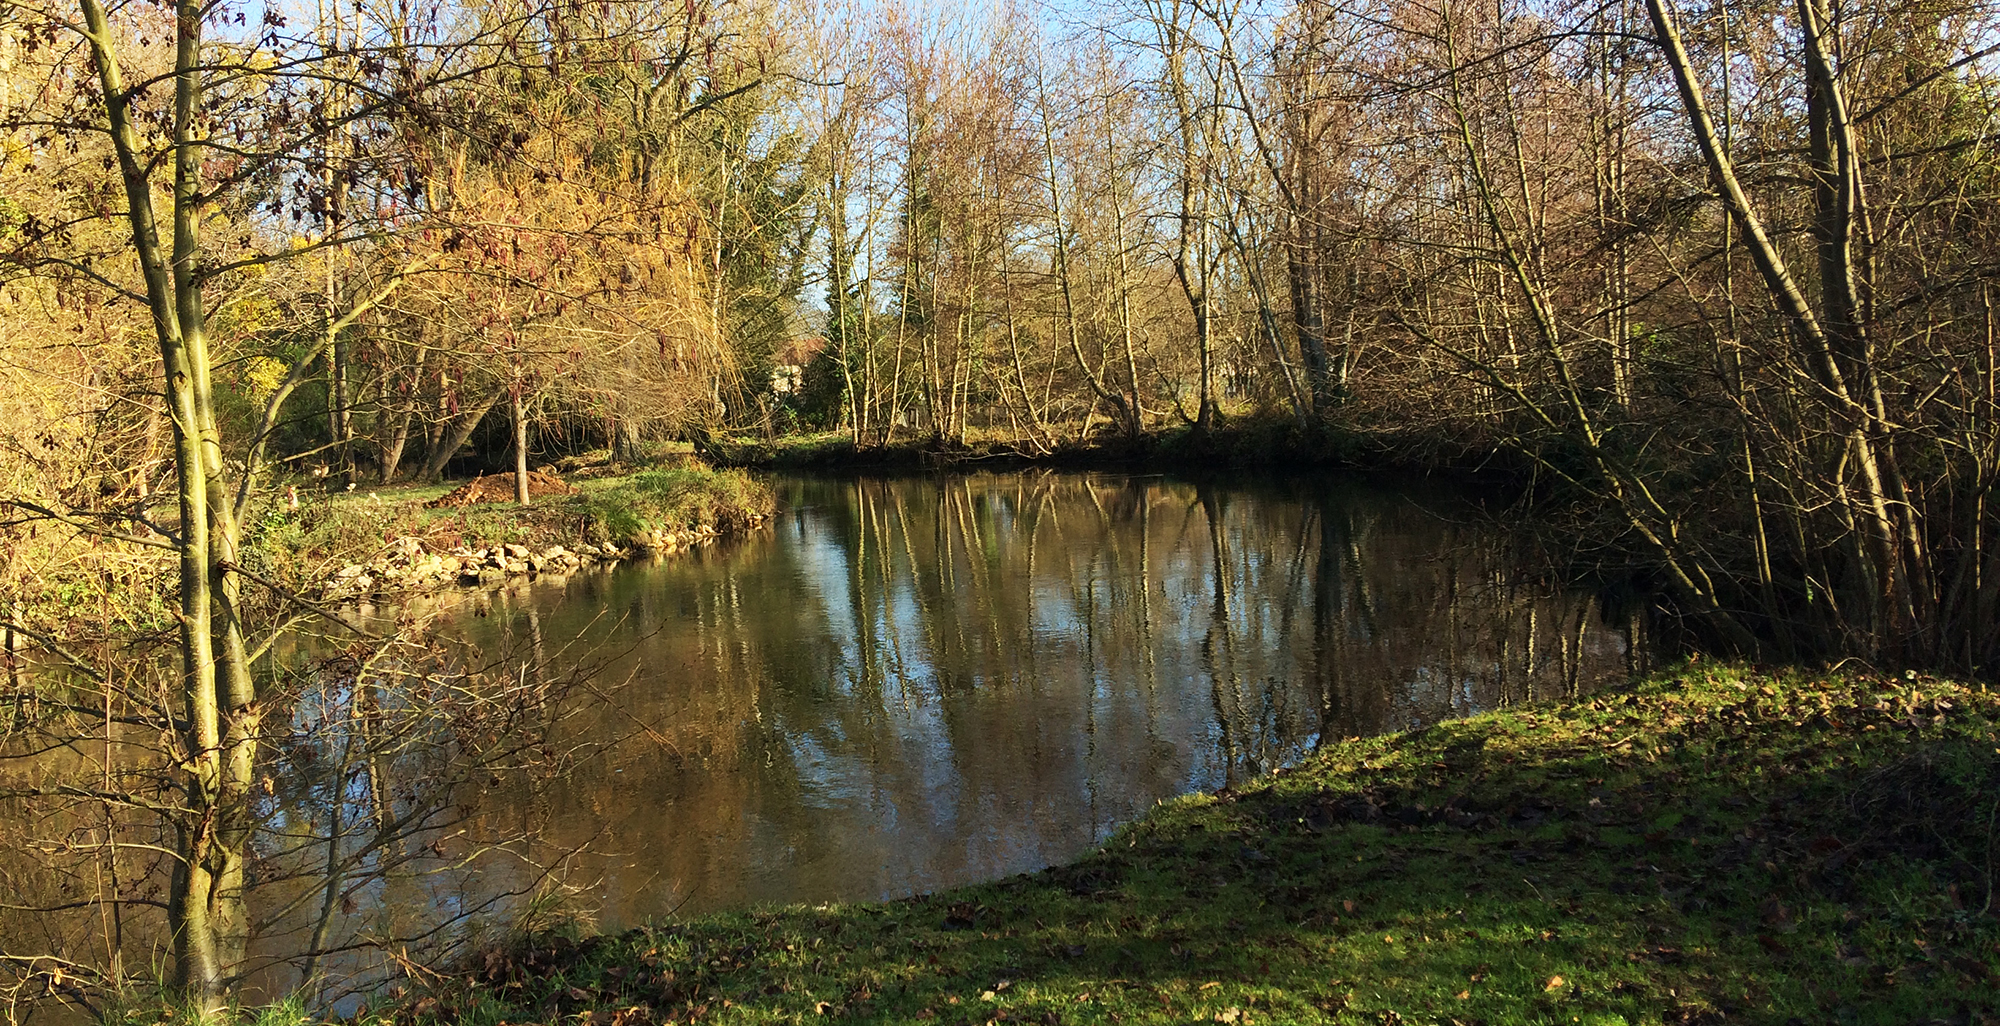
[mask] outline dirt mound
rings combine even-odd
[[[493,476],[481,476],[424,505],[428,508],[460,507],[480,503],[511,502],[516,500],[515,481],[512,474]],[[531,471],[528,475],[528,489],[530,498],[573,494],[576,489],[552,474]]]

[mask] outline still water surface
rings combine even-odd
[[[1606,621],[1593,594],[1548,581],[1520,543],[1448,497],[1419,497],[1335,476],[1259,484],[1129,475],[1026,472],[938,477],[777,479],[786,512],[772,527],[670,559],[502,591],[446,609],[442,628],[488,651],[599,661],[619,700],[590,714],[585,732],[618,739],[530,809],[510,802],[506,788],[475,799],[474,829],[535,832],[534,860],[552,865],[606,930],[672,915],[755,903],[878,899],[1002,876],[1072,859],[1163,798],[1229,784],[1307,753],[1321,738],[1372,733],[1595,687],[1628,671],[1628,635]],[[527,871],[502,862],[462,886],[528,888]]]

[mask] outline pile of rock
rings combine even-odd
[[[368,563],[346,566],[323,584],[322,595],[327,600],[339,601],[386,593],[454,586],[479,586],[525,575],[566,575],[587,567],[617,562],[631,555],[627,549],[583,544],[572,550],[558,544],[539,551],[511,543],[490,549],[459,547],[440,552],[429,552],[418,538],[402,537],[394,540],[385,554]]]
[[[712,525],[699,525],[680,531],[657,529],[650,529],[630,534],[626,540],[626,545],[633,550],[656,555],[671,554],[716,537],[719,533]],[[760,522],[765,518],[753,516],[752,523]]]
[[[393,539],[385,554],[368,563],[346,566],[322,584],[321,598],[331,601],[344,601],[372,596],[456,586],[473,587],[487,585],[522,576],[567,575],[589,567],[609,565],[638,555],[657,556],[671,555],[715,538],[721,533],[715,526],[703,524],[681,530],[649,529],[631,534],[623,546],[580,544],[573,550],[557,544],[539,551],[512,543],[493,548],[460,547],[438,552],[428,551],[421,539],[406,536]],[[753,525],[769,519],[763,515],[750,518]]]

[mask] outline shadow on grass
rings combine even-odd
[[[1957,684],[1854,678],[1772,678],[1711,665],[1575,705],[1516,709],[1400,736],[1348,741],[1240,791],[1171,801],[1076,865],[898,902],[749,911],[581,941],[546,934],[493,950],[417,1000],[379,1014],[407,1021],[731,1022],[1856,1023],[1997,1023],[1994,837],[2000,790],[1992,697]]]

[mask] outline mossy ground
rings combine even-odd
[[[369,1018],[402,1022],[1035,1023],[2000,1023],[2000,921],[1994,917],[1995,826],[2000,825],[2000,704],[1979,688],[1925,679],[1773,675],[1695,663],[1627,690],[1562,705],[1515,708],[1402,735],[1337,742],[1304,763],[1233,792],[1170,801],[1075,865],[897,902],[759,909],[584,939],[544,933],[492,952]]]

